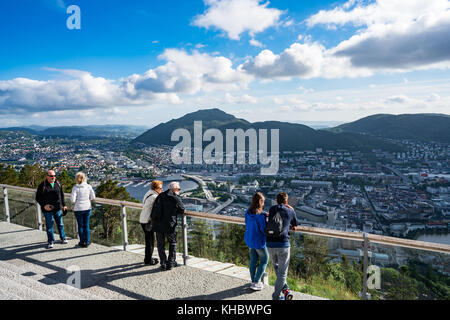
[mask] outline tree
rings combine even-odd
[[[14,168],[14,167],[10,165],[5,168],[1,168],[0,175],[0,183],[2,184],[6,184],[16,186],[20,185],[19,184],[19,176],[17,172]]]
[[[347,289],[349,289],[353,294],[358,295],[362,290],[362,284],[363,276],[362,271],[361,271],[353,266],[351,266],[348,259],[346,255],[342,255],[342,267],[344,274],[345,282]]]
[[[98,221],[102,223],[103,231],[102,237],[106,240],[110,239],[114,235],[114,231],[120,226],[121,216],[120,208],[116,206],[106,205],[102,205],[101,207],[97,207],[94,211],[93,218],[93,224]],[[107,180],[103,182],[97,187],[96,192],[96,196],[100,198],[112,199],[117,200],[139,202],[135,199],[130,197],[130,195],[125,187],[117,187],[118,181]]]
[[[216,245],[218,257],[218,260],[222,261],[236,263],[234,264],[248,265],[249,261],[249,249],[246,245],[244,240],[245,226],[229,223],[221,223],[219,229],[219,234],[217,237]]]
[[[303,242],[303,246],[301,250],[302,255],[305,257],[305,272],[304,276],[306,280],[310,280],[313,275],[319,275],[326,271],[327,265],[330,259],[328,256],[327,242],[327,238],[308,235],[304,235]]]
[[[74,188],[75,183],[74,178],[71,177],[66,169],[62,170],[57,176],[57,179],[61,184],[63,188],[63,192],[67,193],[71,193],[73,186]]]
[[[19,184],[22,186],[30,188],[37,188],[40,183],[45,180],[46,176],[46,172],[41,168],[39,164],[38,165],[37,163],[33,165],[27,164],[22,168],[19,174]]]
[[[194,256],[212,259],[215,257],[215,248],[213,236],[213,229],[211,225],[208,221],[201,219],[191,219],[192,230],[190,230],[191,238],[189,244],[190,250]]]
[[[409,271],[407,266],[401,266],[398,271],[392,268],[386,268],[382,269],[382,290],[388,293],[385,298],[395,300],[413,300],[417,299],[418,295],[417,284],[414,280],[409,277]]]

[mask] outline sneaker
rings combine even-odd
[[[253,282],[250,287],[252,290],[256,291],[260,291],[264,288],[264,284],[262,282],[258,282],[258,283]]]
[[[167,269],[166,265],[162,264],[161,266],[161,270],[164,271],[168,270]]]
[[[61,244],[68,244],[68,243],[67,239],[63,238],[65,239],[61,239]]]
[[[283,293],[285,300],[291,300],[293,299],[293,295],[289,289],[285,289],[283,292]]]
[[[48,243],[47,245],[47,249],[50,249],[54,247],[53,243]]]
[[[86,245],[82,243],[78,243],[77,245],[79,246],[77,247],[84,248],[86,247]]]

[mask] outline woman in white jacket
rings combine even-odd
[[[81,172],[78,172],[75,177],[76,185],[73,187],[70,200],[74,205],[74,211],[78,226],[79,240],[78,246],[86,248],[90,245],[90,235],[89,220],[92,208],[91,204],[91,200],[95,200],[95,194],[93,189],[87,182],[87,178],[85,174]]]
[[[151,258],[154,250],[154,233],[151,227],[151,213],[154,202],[157,196],[162,192],[163,182],[158,180],[152,181],[150,190],[146,193],[143,199],[143,208],[140,215],[140,222],[144,232],[145,238],[145,253],[144,264],[149,265],[156,265],[159,261],[155,258]]]

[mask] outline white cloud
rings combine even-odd
[[[167,63],[154,69],[149,70],[142,75],[134,75],[129,77],[126,81],[131,93],[139,95],[162,93],[182,93],[193,94],[203,91],[208,92],[216,90],[232,90],[240,88],[245,88],[252,79],[252,77],[237,69],[233,69],[232,62],[227,58],[220,56],[213,56],[195,51],[191,54],[182,50],[174,49],[166,49],[159,58],[167,61]]]
[[[409,99],[406,95],[397,95],[389,97],[383,101],[387,104],[402,104],[410,101],[410,97]]]
[[[445,0],[414,0],[410,2],[386,0],[381,0],[365,5],[360,1],[352,0],[332,10],[320,11],[306,20],[307,25],[311,27],[322,24],[328,26],[339,26],[350,24],[361,28],[358,32],[347,40],[341,42],[336,47],[328,48],[317,42],[313,42],[310,36],[298,35],[297,42],[278,54],[267,49],[262,51],[255,57],[247,60],[241,67],[248,73],[262,79],[276,79],[281,80],[296,77],[304,79],[317,78],[368,77],[378,73],[406,72],[410,71],[437,68],[450,68],[450,42],[448,38],[450,31],[450,2]]]
[[[323,59],[323,54],[324,48],[318,44],[305,44],[295,43],[278,55],[269,50],[263,50],[251,61],[247,61],[242,65],[242,69],[260,78],[283,78],[295,76],[307,78],[317,76]]]
[[[264,45],[260,42],[254,39],[250,39],[249,42],[250,45],[258,47],[263,47]]]
[[[201,92],[210,92],[218,90],[226,90],[245,89],[253,77],[240,70],[233,68],[231,60],[224,57],[199,53],[195,51],[191,54],[181,50],[173,49],[167,49],[159,58],[168,62],[158,67],[149,70],[143,74],[136,74],[116,80],[111,80],[100,77],[94,77],[91,73],[77,70],[66,70],[47,68],[45,70],[57,72],[63,75],[66,79],[44,81],[20,78],[0,82],[0,112],[7,113],[41,112],[46,111],[120,107],[133,106],[145,106],[160,102],[171,104],[182,104],[179,94],[195,94]]]
[[[413,0],[407,1],[379,0],[364,6],[362,2],[350,1],[343,5],[330,10],[322,10],[305,21],[310,28],[317,25],[334,26],[342,26],[348,24],[361,28],[357,33],[349,39],[342,42],[329,52],[337,57],[349,57],[352,66],[384,71],[406,71],[418,69],[443,68],[450,68],[450,45],[448,38],[450,31],[450,2],[446,0]]]
[[[234,96],[229,93],[226,93],[225,96],[225,101],[230,104],[254,104],[258,102],[258,99],[252,96],[246,94],[242,96]]]
[[[203,14],[199,15],[194,19],[193,24],[196,26],[207,28],[213,27],[224,31],[230,39],[239,40],[242,33],[248,32],[252,37],[256,34],[261,32],[268,28],[277,24],[283,12],[280,10],[272,8],[268,8],[269,2],[261,3],[261,0],[204,0],[205,4],[209,7]]]
[[[374,73],[366,68],[353,68],[348,58],[342,57],[335,57],[321,44],[315,42],[313,43],[295,43],[279,54],[275,54],[271,51],[267,49],[260,52],[254,59],[249,59],[240,67],[248,73],[262,79],[288,79],[295,77],[306,79],[321,77],[326,78],[359,77],[370,76]]]
[[[12,80],[0,81],[0,105],[3,112],[37,112],[49,110],[74,109],[85,109],[95,107],[103,107],[113,104],[128,103],[119,85],[113,81],[100,77],[93,77],[90,73],[76,70],[47,69],[52,71],[56,71],[61,73],[68,77],[68,79],[58,80],[41,81],[23,78],[16,78]]]

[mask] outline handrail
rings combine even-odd
[[[413,240],[372,234],[368,234],[368,240],[371,242],[393,246],[399,246],[414,249],[424,250],[450,254],[450,245]],[[346,239],[364,242],[364,233],[360,232],[351,232],[335,230],[323,228],[300,226],[295,227],[296,232],[328,237]],[[245,221],[244,218],[226,216],[215,214],[209,214],[200,212],[186,211],[185,216],[217,221],[221,222],[245,225]],[[94,203],[95,203],[126,207],[138,209],[142,209],[142,203],[138,203],[126,201],[99,198],[95,198]],[[33,189],[0,184],[0,188],[4,188],[26,192],[35,192],[35,190]],[[69,197],[71,195],[65,192],[65,196]]]

